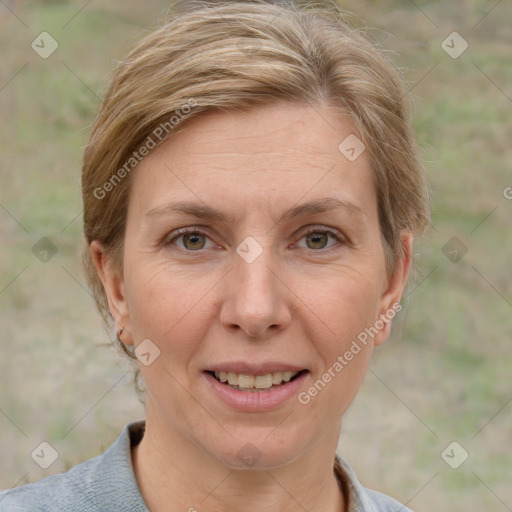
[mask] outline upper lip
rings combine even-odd
[[[306,367],[294,365],[288,363],[270,362],[257,364],[244,362],[227,362],[210,365],[205,371],[213,371],[214,372],[219,371],[231,372],[240,374],[253,375],[264,375],[269,373],[284,372],[299,372],[306,369]]]

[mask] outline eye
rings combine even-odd
[[[212,243],[210,247],[216,246],[205,233],[199,230],[195,229],[184,228],[179,230],[169,239],[165,243],[166,246],[174,245],[177,244],[179,248],[191,252],[200,250],[205,248],[208,240]],[[181,240],[181,245],[177,242]]]
[[[189,252],[199,251],[203,249],[218,247],[210,238],[206,233],[196,228],[183,228],[171,234],[169,238],[165,242],[165,246],[170,246],[174,245],[183,250]],[[306,246],[298,244],[298,247],[315,251],[328,250],[335,246],[337,241],[340,245],[345,242],[344,237],[336,232],[331,230],[315,228],[304,233],[300,240],[306,240]],[[329,245],[329,240],[334,241]]]
[[[344,241],[343,237],[337,233],[333,231],[324,229],[315,228],[308,231],[302,236],[301,240],[306,239],[306,247],[301,247],[304,248],[316,250],[329,249],[337,244],[335,243],[328,246],[329,238],[333,239],[334,242],[343,243]]]

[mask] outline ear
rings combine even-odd
[[[392,319],[401,308],[400,302],[409,275],[412,259],[413,241],[413,237],[411,233],[402,234],[403,253],[399,258],[391,275],[387,278],[380,301],[379,310],[379,317],[376,321],[376,327],[378,326],[379,330],[374,339],[374,346],[378,346],[388,339],[391,329]],[[380,322],[384,324],[381,329]]]
[[[97,241],[92,241],[89,247],[90,255],[105,290],[107,296],[110,313],[114,319],[117,330],[123,328],[122,340],[126,345],[134,344],[131,335],[129,312],[125,295],[124,279],[121,270],[113,268],[108,259],[103,245]]]

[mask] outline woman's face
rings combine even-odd
[[[368,366],[373,347],[384,341],[389,332],[389,322],[396,310],[408,268],[408,256],[397,265],[394,275],[387,277],[379,227],[376,195],[366,151],[354,160],[349,141],[338,147],[355,130],[350,121],[324,106],[314,109],[304,104],[274,104],[247,113],[215,112],[191,120],[146,158],[133,171],[126,230],[123,274],[108,271],[104,279],[114,317],[125,327],[123,339],[135,343],[146,388],[147,426],[163,436],[171,436],[231,467],[240,467],[257,459],[260,467],[277,467],[328,444],[330,450],[336,447],[342,416],[357,393]]]

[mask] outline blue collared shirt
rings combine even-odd
[[[74,512],[149,512],[138,487],[131,459],[131,448],[139,443],[144,433],[144,422],[140,421],[126,425],[115,442],[100,456],[90,459],[76,466],[66,473],[47,477],[35,483],[0,492],[0,512],[55,512],[59,511]],[[344,459],[337,457],[335,465],[335,471],[348,502],[348,512],[412,512],[389,496],[365,488],[361,485],[352,469]]]

